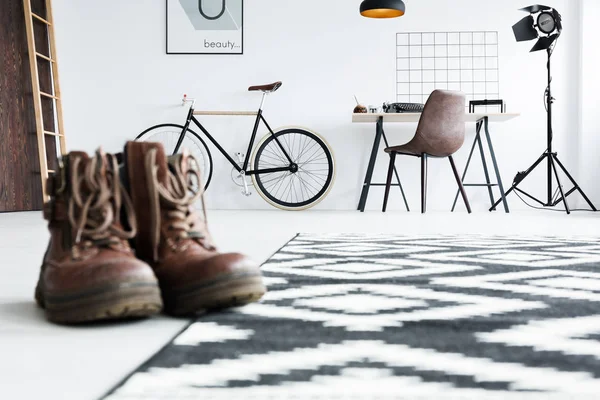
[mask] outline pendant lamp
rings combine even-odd
[[[370,18],[394,18],[403,16],[405,12],[405,3],[401,0],[364,0],[360,6],[360,12],[362,16]]]

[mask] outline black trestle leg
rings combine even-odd
[[[470,204],[468,200],[466,192],[459,174],[452,156],[448,156],[456,180],[463,198],[466,207],[469,214],[473,213],[472,212]]]
[[[386,212],[392,181],[393,176],[395,171],[395,160],[396,154],[397,153],[394,152],[390,153],[390,161],[387,179],[384,199],[382,211]]]
[[[475,150],[478,142],[481,150],[481,139],[480,141],[481,128],[483,123],[482,119],[476,123],[476,134],[466,165],[463,173],[462,180],[464,182]],[[458,199],[461,191],[457,190],[451,211],[453,213],[456,209]],[[482,159],[485,160],[485,156],[482,149],[481,151]]]

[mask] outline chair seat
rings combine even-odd
[[[387,153],[395,153],[407,155],[420,157],[421,156],[423,152],[422,151],[418,149],[410,142],[403,145],[390,147],[386,148],[385,151]]]
[[[429,157],[440,158],[444,158],[453,154],[434,152],[425,151],[416,144],[411,142],[406,144],[399,146],[390,147],[385,149],[385,152],[389,154],[392,153],[403,155],[418,157],[422,157],[423,154],[425,154]]]

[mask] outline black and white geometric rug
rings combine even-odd
[[[600,399],[600,241],[593,239],[524,238],[479,236],[299,235],[262,266],[270,291],[260,303],[231,311],[202,316],[108,396],[107,400],[260,399]]]

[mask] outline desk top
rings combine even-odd
[[[418,122],[421,116],[421,113],[365,113],[361,114],[352,114],[352,123],[376,123],[380,117],[384,117],[384,122],[405,123],[409,123]],[[465,122],[475,122],[487,116],[490,122],[505,122],[516,118],[520,116],[520,113],[466,113],[465,118]]]

